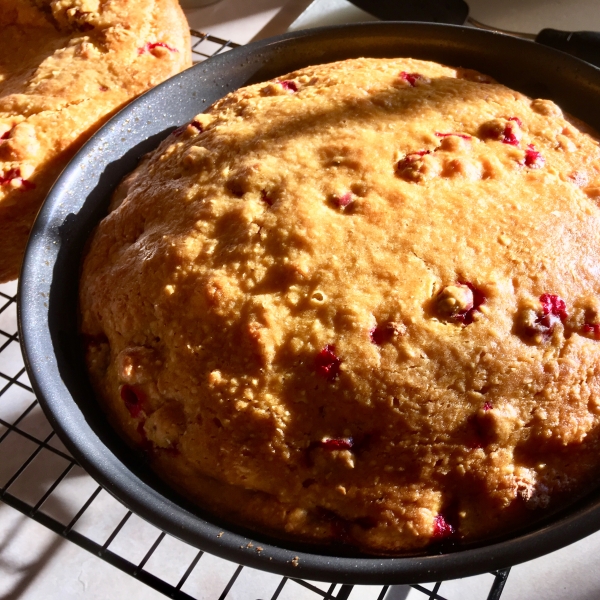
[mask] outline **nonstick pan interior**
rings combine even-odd
[[[32,231],[20,280],[19,299],[19,328],[28,372],[37,395],[53,427],[81,465],[126,506],[168,533],[207,551],[242,564],[292,577],[358,584],[395,584],[463,577],[528,560],[578,540],[600,528],[600,498],[596,491],[561,513],[518,535],[475,548],[438,548],[420,557],[380,558],[357,556],[340,548],[315,548],[279,542],[219,521],[195,508],[162,483],[109,427],[94,398],[85,373],[77,326],[77,290],[81,253],[91,231],[107,210],[109,196],[120,180],[175,127],[186,122],[228,92],[246,84],[265,80],[304,66],[361,56],[385,57],[408,56],[477,69],[530,96],[551,98],[567,111],[600,130],[600,70],[567,55],[533,43],[493,33],[454,26],[410,23],[374,23],[293,33],[251,44],[210,59],[163,83],[126,107],[89,141],[66,168],[49,195]]]

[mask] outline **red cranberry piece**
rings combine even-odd
[[[385,323],[377,325],[369,331],[371,342],[377,345],[381,345],[396,336],[403,336],[406,332],[406,327],[401,323],[390,321]]]
[[[534,169],[540,168],[544,166],[545,162],[544,158],[539,151],[535,150],[534,144],[529,144],[527,149],[525,152],[524,164],[528,167]]]
[[[151,52],[154,48],[160,47],[165,48],[172,52],[178,52],[178,49],[170,46],[170,45],[164,42],[154,42],[152,43],[148,42],[143,46],[138,49],[138,54],[141,55],[147,52]]]
[[[0,175],[0,185],[3,185],[8,183],[19,176],[20,171],[17,169],[11,169],[3,176]]]
[[[542,336],[546,338],[551,335],[557,323],[561,321],[565,321],[568,317],[566,310],[566,304],[563,299],[556,295],[552,294],[542,294],[539,299],[542,306],[541,314],[529,309],[525,311],[522,316],[522,325],[525,333],[531,336]]]
[[[520,128],[521,122],[515,117],[511,117],[505,123],[503,118],[490,121],[483,124],[481,130],[481,134],[483,138],[493,139],[509,145],[518,146],[521,139],[521,133]]]
[[[323,448],[327,450],[349,450],[354,446],[353,438],[325,438],[321,441],[319,445]]]
[[[0,176],[0,185],[7,184],[14,180],[20,180],[20,185],[23,191],[33,189],[37,186],[31,182],[22,178],[21,176],[20,169],[16,168],[17,169],[10,169],[4,176]]]
[[[172,132],[172,135],[177,137],[181,135],[187,128],[189,126],[191,126],[197,129],[199,133],[203,133],[203,127],[201,123],[196,120],[193,121],[185,124],[179,127]]]
[[[332,200],[335,205],[340,208],[345,208],[349,205],[354,201],[354,196],[351,192],[347,192],[341,196],[337,195],[333,195]]]
[[[261,190],[261,200],[266,203],[269,207],[273,206],[274,202],[274,201],[270,196],[266,190]]]
[[[36,185],[33,183],[27,180],[23,179],[21,179],[21,186],[23,189],[24,190],[31,190],[36,188]]]
[[[387,341],[391,337],[388,329],[384,326],[378,325],[370,330],[370,338],[372,343],[377,345],[381,345]]]
[[[286,90],[292,93],[293,93],[298,91],[298,87],[296,83],[294,81],[290,80],[285,80],[279,82],[282,87]]]
[[[142,410],[143,399],[143,395],[141,391],[129,385],[126,384],[121,387],[120,392],[121,399],[122,399],[132,418],[138,418]]]
[[[415,87],[418,80],[420,80],[424,79],[422,75],[418,73],[410,73],[403,71],[400,74],[400,78],[410,84],[411,87]]]
[[[486,401],[483,406],[483,408],[484,412],[488,412],[488,411],[493,409],[493,405],[488,401]]]
[[[568,317],[566,310],[566,304],[564,300],[558,296],[553,294],[542,294],[539,299],[541,303],[544,316],[545,315],[550,315],[558,317],[564,322]]]
[[[10,135],[12,131],[12,129],[10,130],[8,130],[0,136],[0,140],[5,140],[9,139]]]
[[[536,337],[540,335],[544,338],[548,338],[552,333],[556,324],[561,321],[558,317],[550,313],[548,314],[538,314],[531,310],[526,310],[522,317],[523,322],[522,325],[524,331],[527,335]]]
[[[508,121],[512,121],[516,123],[517,123],[518,126],[522,128],[523,124],[521,120],[517,117],[510,117],[509,116]]]
[[[464,139],[469,140],[473,137],[471,135],[451,132],[446,133],[436,132],[435,131],[435,136],[442,138],[443,138],[451,136],[455,136]]]
[[[315,358],[315,368],[318,374],[330,381],[334,381],[339,374],[340,370],[341,359],[335,355],[335,346],[327,344]]]
[[[439,514],[434,518],[433,539],[444,539],[451,536],[455,533],[455,529],[451,524],[447,522],[443,515]]]
[[[517,136],[514,127],[508,122],[503,132],[501,141],[506,144],[512,145],[514,146],[518,146],[520,141],[519,137]]]
[[[461,322],[466,325],[473,323],[474,317],[474,312],[478,310],[480,306],[486,302],[486,297],[484,293],[469,282],[459,282],[459,284],[467,286],[473,294],[473,306],[467,310],[456,314],[452,318],[457,321]]]
[[[582,329],[585,334],[592,335],[596,339],[600,339],[600,324],[591,324],[585,323]]]
[[[422,150],[420,151],[414,152],[407,154],[403,159],[399,160],[396,166],[396,171],[401,172],[408,168],[409,168],[423,156],[433,153],[431,150]]]

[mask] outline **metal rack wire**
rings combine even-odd
[[[168,597],[179,600],[197,600],[200,596],[214,600],[246,599],[251,600],[404,600],[461,600],[471,597],[466,590],[477,588],[477,598],[500,599],[510,569],[455,582],[445,582],[408,586],[356,586],[318,583],[276,576],[222,560],[191,547],[145,522],[123,506],[87,475],[63,446],[44,416],[28,380],[19,345],[16,312],[16,282],[0,285],[0,500],[56,533]],[[237,46],[233,42],[192,30],[194,56],[196,63]],[[165,556],[177,556],[177,561],[165,560]]]

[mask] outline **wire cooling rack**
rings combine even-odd
[[[499,600],[510,569],[460,580],[408,586],[359,586],[328,584],[280,577],[231,563],[198,550],[164,533],[129,511],[93,480],[77,463],[62,444],[46,419],[34,394],[25,370],[18,339],[16,305],[17,282],[0,285],[0,499],[6,504],[169,598],[180,600],[489,600]],[[191,31],[195,63],[229,50],[238,44],[203,33]]]

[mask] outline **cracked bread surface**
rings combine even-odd
[[[128,101],[192,64],[187,22],[176,0],[2,0],[0,20],[0,282],[15,279],[18,275],[26,243],[35,217],[52,184],[73,155],[98,127]]]
[[[116,190],[109,213],[94,232],[80,279],[81,324],[91,381],[114,426],[134,446],[144,450],[155,469],[178,490],[220,516],[278,536],[321,543],[344,542],[370,554],[415,553],[439,541],[481,541],[525,525],[574,500],[594,484],[600,461],[600,278],[600,152],[595,138],[583,132],[549,100],[530,99],[475,72],[412,59],[358,59],[308,68],[231,93],[167,138]]]

